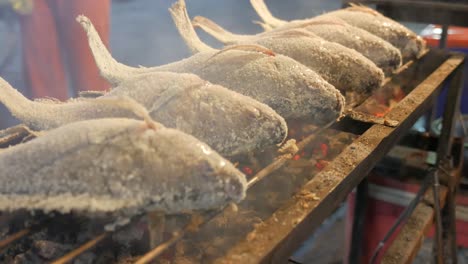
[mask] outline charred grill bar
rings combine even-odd
[[[460,76],[464,58],[461,54],[430,50],[424,57],[411,63],[390,79],[382,89],[387,90],[399,86],[407,95],[398,103],[392,106],[379,117],[383,120],[382,124],[372,124],[360,122],[348,117],[329,128],[304,129],[308,125],[300,123],[296,130],[303,130],[311,136],[297,136],[299,152],[289,151],[275,158],[253,157],[254,161],[265,159],[270,160],[267,164],[260,162],[261,166],[253,166],[251,162],[248,169],[253,170],[250,180],[251,186],[246,201],[240,204],[238,214],[233,214],[230,207],[221,212],[209,212],[192,221],[179,218],[167,218],[166,222],[176,221],[175,227],[161,244],[139,257],[138,263],[148,263],[175,245],[181,244],[185,245],[202,240],[215,245],[219,242],[222,246],[215,247],[216,252],[208,260],[220,263],[231,263],[284,262],[301,244],[365,177],[368,173],[411,127],[417,119],[430,108],[438,91],[443,83],[452,76],[452,82],[449,99],[459,100]],[[326,157],[327,149],[320,140],[332,140],[343,136],[341,147],[328,163],[319,159],[305,159],[302,152],[312,145],[320,145]],[[449,153],[453,123],[456,113],[457,104],[448,104],[454,109],[446,110],[445,129],[440,141],[440,153]],[[14,127],[1,132],[0,146],[5,147],[16,144],[31,137],[28,131],[20,127]],[[59,259],[54,263],[64,263],[106,240],[112,232],[96,233],[94,238]],[[30,236],[37,230],[53,222],[53,218],[41,226],[27,228],[9,236],[0,242],[1,248],[4,249],[23,237]],[[453,193],[457,181],[456,177],[449,177],[442,183],[447,184],[448,188],[442,188],[440,198],[447,201],[448,206],[453,202]],[[376,116],[373,106],[375,100],[369,99],[352,111],[370,119]],[[283,188],[277,184],[285,180],[296,179],[296,184],[282,194],[276,194]],[[263,207],[265,212],[254,214],[260,221],[245,223],[239,221],[248,216],[252,210],[262,211]],[[266,199],[272,195],[282,196],[273,206]],[[234,221],[233,227],[239,234],[233,235],[227,232],[230,221]],[[452,211],[448,210],[443,217],[449,222],[453,220]],[[225,235],[234,237],[225,241],[212,241],[216,237],[222,239]],[[394,127],[385,124],[385,120],[395,121],[398,125]],[[444,234],[453,235],[453,231],[444,226]],[[446,162],[440,162],[445,170],[450,170]],[[220,227],[214,231],[209,232],[213,226]],[[218,223],[228,221],[225,227]],[[322,138],[324,134],[330,135],[328,139]],[[249,162],[241,161],[239,167]],[[303,174],[311,174],[306,177],[298,176]],[[265,199],[264,203],[254,201]],[[273,192],[268,192],[273,188],[277,189]],[[179,252],[177,257],[185,255]],[[316,174],[321,167],[326,167]],[[423,210],[419,205],[416,210]],[[367,118],[356,118],[362,120]]]

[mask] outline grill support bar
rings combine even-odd
[[[348,259],[349,263],[361,263],[362,245],[362,239],[365,235],[365,218],[367,206],[368,196],[368,189],[369,183],[366,177],[359,184],[356,189],[356,198],[354,210],[353,224],[352,228],[351,245],[351,249]]]
[[[250,233],[255,233],[255,238],[248,241],[243,240],[229,250],[225,256],[216,260],[215,263],[281,263],[287,260],[292,253],[322,222],[344,199],[347,195],[368,173],[372,168],[390,149],[401,137],[403,133],[409,130],[417,119],[425,113],[431,106],[436,92],[444,82],[464,61],[464,56],[454,53],[423,81],[406,97],[388,113],[385,117],[399,122],[399,127],[393,128],[378,125],[374,125],[350,145],[326,168],[305,185],[300,192],[309,192],[314,193],[319,197],[319,201],[310,201],[308,209],[303,209],[300,205],[300,199],[294,197],[274,213],[274,217],[265,220],[263,225],[257,227]]]
[[[450,171],[453,166],[451,161],[450,152],[453,141],[453,132],[455,128],[455,123],[456,119],[459,115],[461,94],[463,90],[463,65],[462,63],[453,74],[453,77],[450,83],[443,118],[443,124],[438,149],[438,154],[437,165],[446,171]],[[452,174],[444,174],[446,180],[444,181],[448,188],[447,200],[445,208],[441,212],[436,212],[436,216],[440,213],[442,214],[442,231],[441,238],[437,237],[437,242],[439,243],[437,253],[443,255],[439,256],[444,260],[450,259],[452,263],[457,263],[456,227],[455,208],[455,200],[456,186],[458,185],[457,180]],[[447,245],[447,252],[443,252],[443,245]]]

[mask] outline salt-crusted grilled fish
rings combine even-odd
[[[353,26],[367,31],[375,35],[388,42],[400,50],[402,57],[404,61],[411,59],[418,58],[422,54],[426,47],[424,40],[413,32],[399,23],[391,19],[384,16],[378,12],[368,7],[354,5],[348,8],[329,12],[311,19],[326,18],[338,18]],[[308,22],[312,19],[295,20],[288,22],[274,17],[268,9],[264,0],[251,0],[251,3],[257,13],[268,26],[275,28],[284,26],[291,22],[295,23],[301,23]]]
[[[316,124],[324,124],[341,117],[344,107],[344,99],[340,92],[313,71],[303,65],[288,57],[276,54],[266,48],[250,45],[229,47],[221,51],[213,49],[202,42],[197,36],[189,20],[187,25],[187,18],[175,18],[176,23],[179,23],[179,29],[195,55],[186,59],[163,66],[147,68],[134,68],[119,63],[115,60],[104,46],[91,22],[84,15],[77,18],[88,35],[90,47],[102,76],[115,85],[119,84],[128,79],[137,75],[162,71],[183,72],[193,73],[208,81],[215,83],[255,99],[270,106],[286,119],[307,119]]]
[[[256,35],[240,35],[229,32],[214,22],[204,17],[198,16],[191,21],[195,27],[199,27],[217,39],[225,44],[229,44],[248,41],[263,37],[276,32],[294,29],[303,29],[313,33],[318,36],[328,41],[340,44],[344,46],[355,50],[360,53],[373,62],[386,73],[389,74],[401,66],[402,60],[400,51],[389,43],[378,37],[364,30],[354,27],[339,19],[335,18],[315,19],[305,22],[294,22],[288,23],[271,31],[267,31]]]
[[[156,72],[151,74],[140,75],[128,80],[98,99],[103,99],[123,96],[132,98],[146,107],[154,119],[168,127],[175,128],[192,135],[206,143],[223,155],[228,156],[244,153],[280,143],[284,140],[287,134],[287,125],[283,118],[268,106],[250,98],[234,92],[218,85],[214,85],[192,74],[184,74],[165,72]],[[33,130],[44,130],[54,128],[69,123],[82,120],[109,117],[134,117],[132,112],[119,106],[96,104],[93,99],[70,100],[64,103],[56,102],[30,101],[13,88],[5,81],[0,78],[0,101],[9,109],[12,114]]]
[[[71,123],[52,130],[33,140],[4,150],[0,152],[0,211],[30,210],[55,211],[66,213],[74,211],[87,215],[111,215],[127,217],[147,211],[158,211],[168,214],[186,213],[195,210],[217,209],[231,201],[237,202],[245,198],[246,186],[245,176],[230,163],[205,144],[191,136],[177,130],[166,128],[152,121],[150,123],[132,119],[96,119]]]
[[[281,31],[257,37],[254,36],[247,41],[243,38],[238,41],[237,44],[251,44],[260,45],[272,50],[273,52],[287,56],[301,63],[316,72],[328,82],[345,94],[349,92],[360,95],[364,98],[374,90],[380,87],[384,78],[383,72],[373,62],[354,50],[345,47],[336,43],[329,42],[303,29],[296,29],[292,30]],[[186,29],[192,27],[183,0],[179,0],[170,10],[181,34],[187,39],[186,42],[191,45],[190,41],[193,37],[189,35]]]
[[[333,11],[321,16],[324,17],[328,17],[328,16],[340,18],[349,24],[367,31],[387,41],[396,47],[401,51],[404,60],[419,58],[426,48],[425,41],[418,35],[399,23],[382,15],[375,10],[362,6],[354,6],[341,10]]]

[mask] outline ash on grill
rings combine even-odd
[[[281,169],[272,174],[263,184],[252,187],[244,201],[238,205],[237,213],[229,209],[221,216],[209,222],[193,236],[188,236],[177,244],[173,253],[175,263],[208,263],[220,257],[234,244],[243,238],[257,226],[263,224],[263,220],[269,217],[286,201],[296,193],[303,185],[314,177],[322,168],[316,164],[331,161],[348,145],[358,136],[331,129],[328,134],[319,136],[301,152],[300,152]],[[298,138],[310,134],[313,128],[307,125],[293,129]],[[298,193],[296,198],[304,201],[303,206],[308,206],[307,200],[316,198],[313,193]],[[324,151],[324,145],[328,146],[329,151]],[[253,239],[252,234],[246,239]]]
[[[58,258],[91,239],[103,230],[103,225],[109,222],[109,219],[90,219],[70,214],[65,215],[57,214],[44,215],[40,214],[32,218],[27,214],[16,215],[16,221],[10,221],[12,224],[5,226],[1,229],[2,238],[10,234],[25,228],[29,228],[33,229],[32,234],[18,242],[7,248],[0,258],[0,263],[46,263]],[[118,233],[109,240],[96,247],[94,251],[87,252],[77,257],[73,263],[125,263],[124,261],[132,259],[132,256],[143,253],[146,248],[139,242],[145,237],[144,218],[139,223],[132,225]],[[13,225],[20,222],[25,223],[17,226]],[[37,224],[43,228],[36,228]]]

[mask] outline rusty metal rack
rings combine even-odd
[[[434,219],[436,215],[434,199],[434,188],[427,188],[427,186],[420,188],[423,192],[421,197],[417,199],[412,212],[406,220],[396,238],[386,252],[382,254],[381,263],[412,263],[418,252],[424,239],[426,234],[434,223]],[[447,202],[447,198],[449,193],[447,187],[448,177],[452,177],[458,181],[461,177],[464,156],[464,140],[461,138],[455,138],[452,146],[451,155],[453,158],[453,167],[450,172],[444,171],[446,169],[438,170],[432,170],[432,173],[438,173],[445,185],[441,185],[439,189],[439,199],[440,207],[444,207]],[[413,147],[417,144],[420,147],[414,148],[423,151],[437,152],[438,139],[426,134],[423,136],[411,136],[407,138],[413,142],[405,142]],[[427,180],[432,175],[428,175],[425,180]],[[417,170],[413,170],[413,176]]]
[[[437,50],[430,50],[421,59],[409,63],[387,82],[382,89],[391,89],[395,86],[401,87],[407,95],[375,123],[375,116],[364,111],[366,104],[372,104],[371,97],[352,111],[360,118],[353,118],[352,114],[338,122],[319,128],[303,124],[290,124],[291,136],[297,140],[298,153],[287,152],[280,154],[273,152],[266,152],[232,161],[237,162],[242,170],[247,163],[249,171],[249,189],[246,199],[236,207],[230,206],[221,210],[201,213],[191,217],[183,216],[166,216],[162,222],[161,217],[139,216],[128,225],[132,225],[139,219],[145,217],[163,231],[155,232],[158,239],[151,239],[151,249],[134,256],[135,263],[149,263],[158,258],[179,258],[194,262],[235,263],[285,263],[291,255],[301,244],[339,205],[345,198],[366,176],[375,165],[410,129],[416,120],[427,111],[433,103],[436,93],[447,80],[455,76],[451,90],[456,98],[457,81],[465,58],[457,53],[449,53]],[[124,227],[111,232],[98,233],[84,244],[75,248],[52,263],[66,263],[88,250],[103,243],[121,231]],[[30,135],[22,127],[15,127],[0,132],[0,147],[6,147],[20,142]],[[43,223],[20,230],[0,241],[0,250],[7,248],[22,238],[29,236],[36,231],[53,222],[53,218]],[[328,154],[319,153],[324,141],[332,145]],[[440,140],[447,143],[451,143],[451,128],[445,133]],[[453,118],[448,118],[445,127],[453,127]],[[455,183],[447,181],[453,192]],[[441,148],[440,153],[448,153],[445,148]],[[450,202],[450,194],[445,201]],[[455,112],[448,112],[455,116]]]

